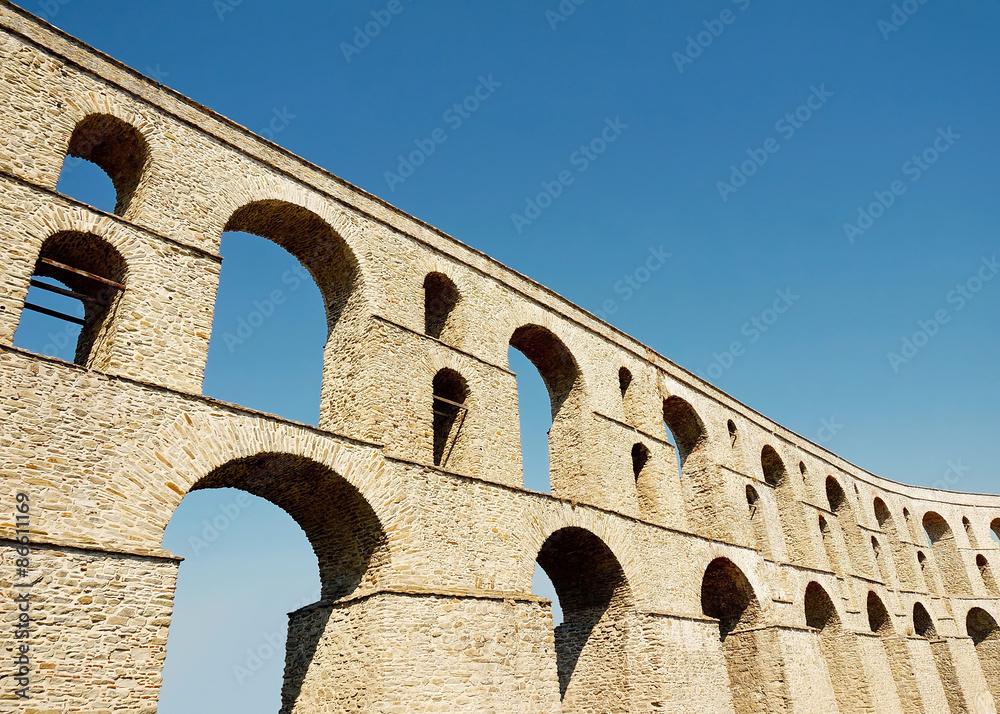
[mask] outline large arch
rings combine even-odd
[[[760,602],[749,580],[736,564],[724,557],[718,557],[709,564],[703,576],[701,588],[701,605],[703,614],[718,621],[721,647],[729,677],[731,694],[737,714],[773,711],[782,699],[782,692],[776,691],[783,683],[779,650],[766,628]]]
[[[950,712],[960,712],[968,710],[960,681],[958,677],[948,641],[939,637],[932,618],[924,605],[920,602],[916,602],[913,607],[912,616],[914,632],[916,636],[928,641],[932,656],[949,708]]]
[[[548,391],[551,411],[551,428],[548,435],[549,449],[549,470],[551,491],[554,495],[601,503],[600,493],[592,492],[590,483],[582,484],[584,466],[582,462],[584,421],[582,411],[585,402],[582,375],[578,362],[563,341],[550,330],[539,325],[529,324],[516,328],[509,339],[509,346],[521,352],[537,369]]]
[[[982,608],[974,607],[966,615],[966,630],[974,645],[976,653],[988,687],[996,702],[1000,702],[1000,628],[992,615]]]
[[[628,648],[633,606],[633,595],[623,568],[611,549],[598,536],[584,528],[572,526],[559,529],[547,538],[537,555],[537,561],[555,587],[565,620],[555,630],[556,661],[563,712],[629,712],[631,687]]]
[[[972,595],[971,584],[953,533],[949,524],[941,515],[933,511],[927,511],[922,520],[922,524],[931,545],[931,550],[934,556],[933,560],[940,572],[946,593],[950,595]]]
[[[857,676],[857,666],[859,655],[853,635],[846,630],[832,600],[826,591],[818,582],[812,581],[807,585],[804,597],[805,624],[818,632],[820,650],[824,659],[838,708],[842,713],[864,711],[869,707],[870,695],[867,678]]]
[[[879,596],[873,591],[868,591],[866,605],[870,630],[880,638],[896,687],[896,691],[905,711],[921,711],[921,698],[905,637],[900,636],[893,625],[892,618]]]

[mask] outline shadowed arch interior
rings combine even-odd
[[[838,709],[843,712],[864,710],[869,696],[867,683],[856,675],[857,657],[852,634],[845,631],[832,599],[819,583],[812,581],[807,586],[804,597],[804,612],[807,626],[818,631],[820,651],[826,664]]]
[[[677,396],[672,396],[663,401],[663,415],[664,421],[674,438],[682,468],[686,460],[701,444],[705,438],[705,429],[702,421],[693,408],[688,402]]]
[[[829,507],[832,512],[839,515],[839,511],[846,504],[846,496],[838,481],[834,477],[829,476],[826,481],[826,493]]]
[[[462,375],[449,367],[439,371],[432,380],[433,418],[433,457],[435,465],[446,465],[458,439],[466,411],[463,407],[469,396],[468,384]]]
[[[786,469],[782,459],[773,447],[767,445],[763,447],[761,454],[761,464],[765,482],[774,487],[781,485],[786,477]]]
[[[562,341],[547,329],[536,325],[528,325],[517,328],[511,337],[509,344],[526,356],[538,370],[548,390],[551,399],[553,420],[557,416],[579,381],[580,372],[575,359]]]
[[[1000,701],[1000,630],[994,617],[982,608],[975,607],[970,609],[966,617],[966,630],[974,645],[977,656],[989,689],[995,700]]]
[[[461,297],[458,288],[450,278],[441,273],[431,272],[424,278],[425,334],[438,339],[442,339],[446,330],[450,318]]]
[[[71,136],[67,150],[67,155],[90,161],[105,171],[111,179],[117,194],[115,213],[121,216],[127,211],[140,184],[149,161],[150,152],[147,141],[135,127],[113,116],[105,114],[91,114],[78,123]]]
[[[387,565],[389,556],[387,537],[375,512],[357,489],[326,466],[306,458],[288,454],[266,453],[248,458],[230,461],[199,480],[190,490],[227,487],[240,489],[270,501],[287,512],[302,528],[316,553],[320,574],[322,600],[331,601],[349,595],[365,582],[374,583],[379,569]]]
[[[875,592],[869,591],[867,599],[867,610],[869,626],[873,633],[882,634],[887,634],[892,630],[891,619],[884,605]]]
[[[74,360],[76,364],[94,369],[106,368],[109,349],[114,336],[114,315],[122,296],[122,290],[101,281],[55,265],[55,263],[122,285],[126,284],[128,271],[126,262],[118,251],[103,239],[93,234],[76,232],[59,232],[47,239],[41,247],[35,267],[33,278],[41,277],[55,280],[80,296],[79,300],[83,307],[83,324],[79,331]],[[35,294],[33,289],[26,302],[30,302]]]
[[[237,210],[225,225],[224,230],[248,233],[271,240],[295,256],[313,277],[323,297],[327,318],[328,330],[332,330],[349,305],[359,283],[359,271],[356,259],[345,242],[324,219],[307,209],[284,201],[269,199],[250,203]]]
[[[602,540],[588,530],[577,527],[567,527],[552,533],[541,548],[536,560],[554,585],[565,619],[555,630],[555,646],[561,695],[570,711],[628,711],[624,695],[628,685],[628,672],[626,655],[628,620],[633,602],[626,576],[616,556]]]
[[[933,561],[940,570],[946,592],[950,594],[972,595],[971,586],[961,555],[951,528],[947,521],[939,514],[929,510],[922,519],[922,524],[934,556]]]

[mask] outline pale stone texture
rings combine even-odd
[[[277,503],[301,525],[316,551],[322,599],[291,615],[284,695],[285,712],[773,712],[992,711],[1000,690],[1000,605],[994,573],[1000,561],[989,530],[1000,527],[1000,498],[907,487],[872,475],[776,424],[525,277],[155,83],[0,0],[0,475],[3,479],[0,674],[14,664],[14,494],[30,493],[32,541],[32,700],[18,703],[4,679],[0,707],[28,711],[155,711],[178,564],[161,546],[164,529],[184,495],[196,488],[237,487]],[[201,396],[224,230],[244,230],[271,239],[297,256],[321,289],[329,319],[318,429]],[[56,259],[126,286],[98,294],[105,306],[90,310],[75,365],[29,353],[13,345],[31,275],[51,270],[39,258]],[[552,496],[523,490],[516,382],[506,360],[510,345],[524,352],[541,371],[554,402],[550,443]],[[103,213],[54,192],[67,151],[102,165],[119,189],[117,215]],[[554,632],[549,604],[530,593],[536,560],[558,589],[567,622]],[[458,393],[466,411],[438,411]]]

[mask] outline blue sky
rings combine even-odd
[[[225,0],[120,1],[56,0],[20,3],[70,33],[561,293],[762,413],[882,477],[929,486],[950,480],[956,490],[997,492],[994,464],[1000,460],[997,353],[1000,280],[993,280],[1000,204],[994,197],[1000,144],[996,130],[1000,13],[996,5],[968,0],[909,2],[765,3],[754,0],[673,3],[605,2],[548,2],[460,3]],[[181,571],[162,711],[275,711],[282,665],[275,656],[240,685],[232,673],[315,585],[308,546],[295,525],[268,504],[253,502],[211,546],[195,555],[189,540],[238,495],[202,492],[187,498],[168,530],[167,546],[188,558]],[[214,396],[312,423],[317,417],[322,315],[317,292],[306,285],[248,342],[231,351],[218,339],[295,261],[258,238],[226,235],[220,304],[204,391]],[[547,413],[537,378],[515,365],[524,384],[526,433],[543,434]],[[99,206],[102,199],[85,166],[65,177],[61,188]],[[261,557],[288,586],[246,582],[250,553],[267,545]],[[544,441],[526,443],[530,484],[544,482]],[[275,385],[262,378],[269,364],[295,364],[300,377]],[[231,674],[212,683],[210,702],[196,682],[214,668]],[[656,271],[643,272],[651,250],[670,254]],[[48,327],[20,339],[51,344]],[[410,172],[399,164],[417,150],[420,164]]]

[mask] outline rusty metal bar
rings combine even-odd
[[[79,293],[42,282],[36,279],[32,278],[29,284],[40,289],[76,299],[103,307],[107,307],[107,303],[91,296]]]
[[[47,265],[79,275],[83,277],[97,281],[123,291],[126,289],[126,286],[108,279],[58,262],[47,258],[41,258],[39,261]]]
[[[452,452],[457,441],[468,411],[466,408],[462,407],[463,409],[459,422],[454,432],[454,436],[446,454],[443,456],[441,464],[442,466],[446,466]]]
[[[440,401],[467,411],[468,409],[464,404],[455,402],[433,394],[433,399],[436,401]]]
[[[83,319],[68,315],[59,312],[35,305],[31,303],[25,302],[24,304],[24,308],[30,310],[70,322],[81,326],[85,326],[85,322]]]

